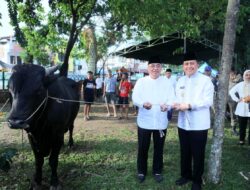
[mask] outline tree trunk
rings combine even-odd
[[[96,69],[97,55],[97,44],[96,39],[95,32],[93,27],[90,27],[88,30],[88,38],[90,38],[89,41],[90,42],[89,45],[89,60],[87,64],[88,66],[88,70],[94,72],[92,73],[96,73]]]
[[[77,19],[73,16],[71,29],[69,38],[65,52],[64,57],[64,61],[60,69],[60,76],[66,76],[67,78],[68,72],[68,65],[70,54],[73,48],[78,35],[78,32],[76,27],[77,21]]]
[[[224,123],[226,104],[227,99],[224,97],[228,97],[228,91],[229,75],[232,63],[233,58],[235,41],[237,21],[238,17],[237,16],[239,9],[240,4],[240,0],[228,0],[228,4],[227,8],[225,28],[223,42],[223,46],[221,63],[220,70],[218,94],[216,105],[215,114],[215,119],[213,129],[213,135],[211,149],[208,166],[208,180],[215,184],[219,183],[221,176],[221,171],[222,167],[221,164],[222,152],[222,148],[224,133]]]

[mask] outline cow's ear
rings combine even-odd
[[[44,86],[47,87],[57,79],[57,76],[55,75],[48,75],[50,76],[45,76],[44,79]]]

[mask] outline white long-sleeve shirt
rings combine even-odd
[[[139,110],[137,119],[137,123],[140,128],[155,130],[163,130],[167,128],[168,122],[167,115],[167,111],[163,112],[161,110],[160,106],[161,104],[172,105],[175,100],[175,96],[174,89],[171,83],[167,80],[166,81],[166,77],[161,76],[156,79],[152,79],[150,76],[146,76],[148,77],[141,78],[137,81],[133,90],[132,98],[134,105],[138,106]],[[152,104],[153,105],[151,109],[149,110],[143,108],[143,104],[145,103],[148,102]]]
[[[191,111],[179,111],[178,122],[178,127],[187,130],[205,130],[210,128],[210,107],[213,103],[214,86],[213,85],[210,78],[198,72],[189,77],[185,75],[179,79],[176,85],[176,91],[177,103],[186,103],[191,105],[192,109]]]
[[[234,101],[239,103],[237,103],[237,104],[235,112],[235,116],[236,115],[243,117],[250,117],[250,115],[249,104],[247,103],[242,102],[238,102],[239,100],[240,98],[244,98],[246,95],[250,95],[250,84],[246,84],[244,81],[237,84],[233,87],[231,89],[229,92],[229,94]],[[237,92],[239,96],[239,98],[236,95]],[[244,92],[244,91],[248,91],[249,92]]]

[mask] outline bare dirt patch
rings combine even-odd
[[[90,116],[90,120],[84,122],[83,113],[83,105],[81,105],[78,115],[75,121],[74,138],[83,138],[88,140],[97,138],[100,136],[104,136],[111,137],[120,134],[123,129],[129,130],[132,134],[136,134],[136,118],[133,114],[133,110],[131,108],[129,115],[129,119],[127,120],[123,119],[121,120],[112,116],[110,117],[106,117],[107,111],[106,113],[106,108],[102,105],[96,105],[92,106],[92,108]],[[7,146],[13,144],[28,143],[26,132],[21,130],[13,130],[8,127],[6,122],[3,122],[0,128],[0,144]],[[67,133],[64,138],[67,139]]]

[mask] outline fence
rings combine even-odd
[[[2,121],[3,123],[6,119],[6,116],[10,110],[11,106],[10,108],[10,104],[9,97],[10,99],[9,92],[6,90],[0,90],[0,126]]]
[[[2,71],[0,73],[0,90],[5,90],[9,87],[7,87],[8,85],[8,81],[10,77],[11,73],[10,72]]]
[[[2,71],[0,73],[0,122],[6,121],[5,120],[7,114],[10,110],[10,105],[9,98],[10,98],[8,90],[8,81],[10,77],[11,73],[10,72]]]

